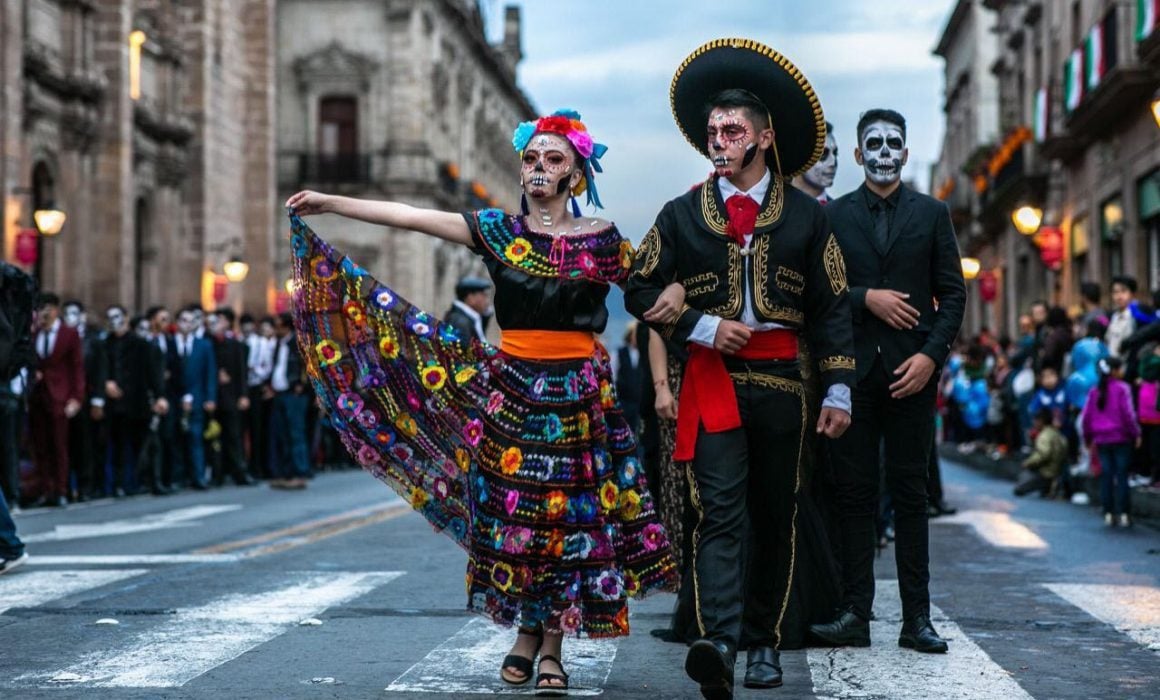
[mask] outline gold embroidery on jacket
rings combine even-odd
[[[842,356],[833,356],[822,359],[819,364],[821,371],[826,372],[837,370],[850,370],[852,371],[856,369],[856,363],[854,357]]]
[[[720,212],[717,205],[714,179],[709,179],[702,184],[701,191],[701,204],[702,214],[707,224],[713,231],[722,236],[727,236],[728,219]],[[781,178],[775,175],[771,179],[771,190],[766,206],[758,216],[755,222],[755,227],[760,228],[768,226],[780,219],[784,204],[784,184]]]
[[[788,291],[799,296],[803,291],[805,286],[805,280],[804,276],[796,271],[790,269],[779,265],[775,277],[776,284],[778,288]]]
[[[713,272],[707,272],[682,280],[681,283],[686,289],[686,298],[691,297],[700,296],[711,292],[717,289],[720,283],[718,275]]]
[[[729,262],[728,273],[728,297],[724,304],[703,311],[727,319],[735,319],[741,311],[742,301],[742,290],[744,282],[744,268],[739,248],[731,244],[728,248]]]
[[[661,254],[661,242],[659,229],[654,225],[647,233],[636,253],[636,260],[642,261],[641,265],[632,274],[648,277],[655,271]]]
[[[823,256],[824,265],[834,294],[838,295],[845,291],[848,287],[845,263],[843,253],[832,232],[827,241]]]

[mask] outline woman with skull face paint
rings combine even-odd
[[[560,661],[562,632],[603,638],[628,634],[627,598],[674,585],[675,568],[636,454],[633,432],[617,406],[607,353],[595,337],[606,325],[608,286],[625,282],[634,255],[629,243],[608,221],[581,217],[575,196],[587,191],[589,204],[600,206],[593,179],[606,147],[594,142],[576,111],[563,110],[516,128],[512,144],[522,161],[523,215],[490,209],[462,215],[305,192],[290,197],[295,288],[294,311],[299,340],[317,394],[349,450],[366,469],[400,493],[435,526],[468,550],[468,606],[501,624],[521,627],[515,646],[501,667],[503,681],[517,685],[530,681],[536,656],[541,655],[536,690],[550,695],[567,692],[567,676]],[[403,299],[314,234],[299,216],[324,212],[423,233],[466,246],[481,257],[494,283],[495,316],[503,332],[500,348],[466,337]],[[653,312],[663,319],[679,310],[684,292],[676,285]]]
[[[933,438],[938,367],[945,361],[962,322],[966,295],[957,240],[946,205],[901,184],[901,171],[907,160],[905,119],[895,111],[876,109],[865,113],[859,121],[856,159],[865,169],[865,184],[827,207],[835,233],[847,255],[856,343],[857,384],[852,395],[856,421],[831,452],[837,478],[834,495],[838,510],[844,601],[838,619],[809,629],[815,638],[835,646],[870,646],[869,620],[874,593],[874,559],[880,471],[883,467],[895,514],[896,557],[904,620],[898,644],[926,653],[945,653],[948,647],[930,622],[927,494],[928,465]],[[879,452],[885,446],[884,468]]]

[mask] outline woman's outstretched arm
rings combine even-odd
[[[288,199],[286,205],[300,216],[324,213],[332,213],[374,224],[417,231],[452,242],[468,246],[472,244],[468,227],[461,214],[428,209],[422,209],[401,203],[361,199],[325,194],[307,190],[299,192]]]

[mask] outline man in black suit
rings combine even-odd
[[[69,421],[69,441],[76,477],[76,490],[70,494],[70,501],[84,501],[91,497],[102,497],[105,492],[105,386],[108,370],[100,330],[89,326],[85,305],[78,300],[68,300],[62,307],[62,319],[66,325],[76,330],[81,338],[86,384],[86,410],[82,410]]]
[[[924,652],[944,653],[948,647],[931,625],[929,614],[929,564],[926,484],[939,371],[961,326],[966,296],[957,241],[946,205],[901,185],[901,170],[907,159],[905,119],[895,111],[875,109],[865,113],[859,121],[856,159],[866,170],[865,184],[827,207],[831,223],[845,256],[852,301],[858,383],[853,392],[853,424],[833,445],[844,596],[842,611],[834,622],[811,626],[810,631],[819,640],[837,646],[869,646],[869,623],[874,593],[875,514],[879,500],[879,448],[884,442],[886,483],[895,507],[896,555],[904,621],[898,644]]]
[[[211,331],[218,377],[218,398],[215,416],[221,427],[220,448],[213,478],[215,485],[221,485],[228,473],[239,486],[251,485],[255,483],[248,473],[244,452],[242,414],[250,407],[247,391],[248,365],[248,346],[233,335],[233,330],[236,316],[233,310],[227,307],[218,310],[208,315],[207,320]]]
[[[486,280],[474,277],[464,277],[455,286],[456,299],[444,317],[444,323],[454,326],[465,343],[474,338],[486,343],[486,328],[490,315],[491,301],[490,296],[491,284]]]

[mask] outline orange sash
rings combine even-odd
[[[582,359],[592,357],[596,347],[596,339],[594,333],[581,331],[511,330],[501,331],[500,349],[504,353],[518,358],[535,361]]]

